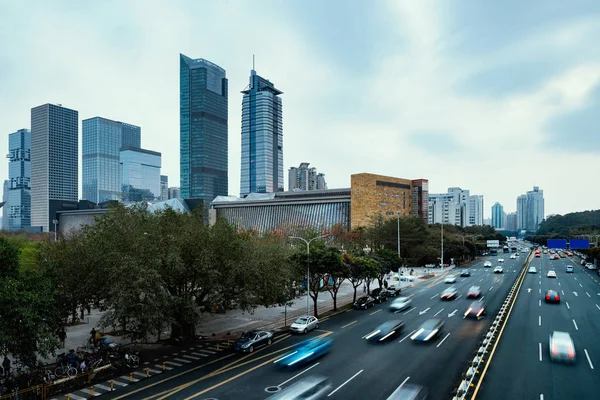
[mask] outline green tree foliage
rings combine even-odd
[[[600,210],[587,211],[570,213],[563,215],[558,215],[552,216],[542,222],[536,234],[538,236],[546,236],[550,238],[560,237],[565,238],[576,235],[587,234],[598,234],[600,231]]]

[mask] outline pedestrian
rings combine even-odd
[[[4,376],[9,376],[10,374],[11,363],[9,358],[6,355],[2,364]]]
[[[386,279],[384,282],[384,287],[387,289],[388,288],[388,284]]]
[[[366,284],[363,284],[363,293],[366,293]]]
[[[91,337],[90,338],[95,348],[96,344],[96,334],[97,332],[94,327],[90,332]]]
[[[58,336],[60,341],[63,348],[65,347],[65,341],[67,337],[67,336],[66,332],[64,328],[63,328],[59,331]]]

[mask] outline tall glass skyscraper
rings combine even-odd
[[[9,183],[6,209],[7,225],[7,229],[12,230],[20,230],[31,226],[31,136],[31,132],[27,129],[21,129],[16,132],[9,134],[9,152],[7,156],[9,159]]]
[[[82,198],[97,203],[113,200],[120,200],[122,188],[119,160],[121,147],[127,147],[140,148],[141,142],[141,128],[137,126],[128,124],[99,117],[95,117],[82,121],[82,181],[83,191]]]
[[[202,198],[206,207],[213,201],[216,196],[228,194],[228,81],[224,69],[204,59],[192,59],[180,53],[180,175],[181,197],[185,199],[194,198]]]
[[[499,229],[503,229],[504,227],[504,214],[503,207],[500,203],[496,202],[492,207],[492,227]]]
[[[270,193],[284,190],[283,163],[283,138],[282,115],[282,99],[278,96],[284,93],[276,88],[273,83],[257,75],[254,68],[251,72],[249,86],[243,91],[242,114],[241,184],[240,195],[244,197],[251,193]]]
[[[66,108],[61,105],[46,104],[31,109],[31,225],[42,228],[44,232],[53,231],[54,227],[52,220],[56,217],[50,214],[50,200],[61,200],[78,201],[78,111]]]
[[[131,147],[122,147],[120,151],[120,165],[122,180],[122,200],[130,202],[143,201],[153,201],[159,199],[161,195],[161,177],[160,173],[161,163],[161,153],[143,149]]]

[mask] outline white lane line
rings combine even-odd
[[[591,296],[587,291],[586,294],[589,295],[587,296],[591,298]]]
[[[415,330],[414,330],[411,332],[398,342],[400,343],[402,342],[409,337],[415,332],[417,331]]]
[[[335,393],[349,382],[361,373],[364,371],[362,370],[361,370],[355,374],[337,388],[329,394],[328,393],[328,397],[332,396]]]
[[[313,368],[320,364],[318,361],[317,363],[304,370],[291,378],[283,382],[276,386],[280,387],[291,381],[301,375]]]
[[[562,283],[558,282],[558,285],[561,286],[561,284]]]
[[[576,279],[578,278],[574,277],[575,280],[578,280]]]
[[[119,385],[117,386],[125,387],[129,385],[126,383],[121,382],[117,380],[112,379],[114,380],[113,381],[114,385]]]
[[[539,292],[541,295],[541,289],[540,287]]]
[[[398,393],[406,382],[408,381],[410,377],[407,377],[395,390],[389,397],[390,398],[396,398]]]
[[[561,290],[562,295],[564,296],[564,291]]]
[[[584,287],[583,286],[580,282],[580,285],[579,283],[580,287]]]
[[[541,300],[537,300],[539,301],[539,305],[541,308]]]
[[[594,367],[592,363],[588,353],[586,349],[584,349],[584,351],[586,355],[587,359],[591,369],[592,369],[593,371]]]
[[[483,301],[483,300],[485,296],[482,296],[479,300],[479,301]]]
[[[600,310],[600,306],[597,304],[596,303],[596,307]]]
[[[492,285],[489,290],[490,292],[493,288],[493,287]]]
[[[482,280],[481,278],[479,282],[482,282],[483,281],[483,277]]]
[[[574,319],[572,320],[576,330],[578,330],[578,327]]]
[[[429,299],[433,299],[437,297],[437,295],[438,297],[440,293],[436,294]]]
[[[538,321],[538,325],[541,326],[541,316],[539,316]]]
[[[443,307],[442,309],[435,314],[433,315],[436,316],[441,313],[444,309]]]
[[[403,314],[405,315],[416,309],[416,307],[414,307],[410,309]]]
[[[543,344],[539,343],[539,361],[542,361],[542,345]]]
[[[448,333],[440,342],[436,347],[439,348],[443,343],[450,335],[450,333]]]
[[[463,296],[461,295],[460,295],[455,299],[457,300],[461,297]]]
[[[566,304],[566,305],[569,310],[570,308],[570,307],[567,301]]]
[[[540,394],[540,400],[544,400],[544,395],[542,394]]]

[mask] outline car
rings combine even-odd
[[[375,301],[372,297],[367,295],[368,296],[363,296],[359,298],[355,301],[353,305],[354,309],[365,309],[365,311],[368,307],[372,307],[375,305]]]
[[[596,266],[595,265],[591,263],[587,263],[586,266],[587,269],[592,270],[596,270]]]
[[[411,336],[411,340],[417,342],[427,342],[441,335],[443,328],[444,322],[439,319],[429,319],[423,323],[415,333]]]
[[[323,399],[326,395],[333,387],[329,378],[322,376],[309,376],[292,384],[288,387],[267,398],[267,400],[286,400],[303,399],[312,400]]]
[[[457,296],[457,289],[454,287],[449,287],[443,291],[440,298],[442,299],[440,300],[452,300],[456,298]]]
[[[496,266],[493,271],[494,274],[498,273],[502,274],[503,272],[503,267],[501,266]]]
[[[476,301],[471,303],[471,304],[464,314],[463,318],[475,318],[478,320],[482,318],[486,313],[486,308],[485,304],[480,301]]]
[[[550,357],[551,361],[560,362],[566,362],[575,363],[576,359],[576,356],[574,344],[568,332],[553,331],[549,339],[549,343]]]
[[[457,283],[456,282],[456,276],[449,276],[445,278],[444,283],[449,284]]]
[[[484,263],[484,267],[489,268],[493,267],[492,266],[492,262],[490,261],[485,261]]]
[[[390,306],[390,310],[396,312],[404,310],[410,308],[412,304],[412,300],[410,298],[406,297],[399,297],[395,299],[394,299],[391,304]]]
[[[428,392],[426,388],[417,385],[409,384],[404,384],[397,388],[386,400],[426,400],[428,397]]]
[[[253,330],[244,333],[235,343],[234,348],[235,351],[246,352],[252,353],[254,349],[260,346],[271,345],[273,337],[273,333],[266,331],[261,331]]]
[[[553,290],[548,290],[545,295],[545,302],[548,303],[560,303],[560,298],[557,292]]]
[[[580,265],[585,266],[587,263],[585,259],[583,259],[582,261],[581,259]]]
[[[318,337],[318,338],[306,340],[293,347],[290,351],[274,361],[274,364],[283,367],[291,367],[303,365],[316,359],[326,354],[330,351],[333,342],[331,338],[327,337]]]
[[[383,323],[376,327],[373,331],[363,337],[368,341],[379,342],[383,342],[388,339],[397,336],[401,332],[404,325],[404,321],[396,320],[392,320]]]
[[[468,292],[467,294],[467,298],[479,298],[481,295],[481,291],[479,286],[473,286],[471,287],[470,287]]]
[[[313,316],[302,316],[297,319],[290,327],[290,331],[293,333],[306,333],[311,330],[319,328],[319,322],[317,318]]]
[[[533,273],[533,274],[537,273],[537,269],[533,266],[531,266],[530,268],[529,266],[528,273]]]
[[[521,254],[518,253],[515,253],[515,257],[516,255],[515,259],[517,257]]]
[[[401,290],[399,286],[398,287],[394,285],[390,285],[386,290],[386,295],[389,297],[394,297],[400,294],[401,292]]]
[[[385,301],[387,300],[387,292],[385,288],[376,288],[371,291],[370,295],[376,302],[380,304]]]
[[[567,266],[566,267],[566,273],[574,273],[574,269],[573,266],[569,265]]]
[[[460,276],[463,277],[470,277],[471,275],[469,270],[465,269],[463,271],[462,269]]]
[[[565,253],[561,253],[560,256],[562,258],[566,258],[567,257]]]
[[[509,257],[512,259],[516,259],[517,258],[516,254],[513,254]]]
[[[550,278],[557,278],[557,275],[555,271],[551,270],[547,272],[547,277]]]
[[[504,262],[504,259],[502,258],[500,258],[496,261],[500,262]]]

